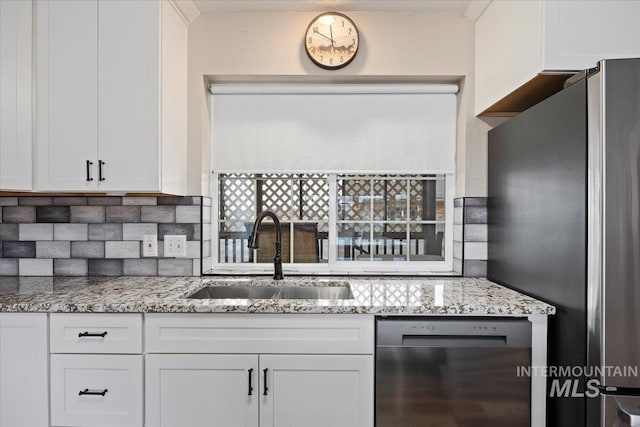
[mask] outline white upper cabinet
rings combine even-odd
[[[552,0],[522,0],[518,1],[493,1],[476,22],[476,81],[475,114],[480,115],[512,115],[520,112],[559,90],[567,76],[581,70],[595,67],[598,61],[604,59],[636,57],[640,56],[640,27],[632,17],[640,16],[640,1],[597,0],[580,2]]]
[[[0,190],[32,190],[32,42],[32,23],[33,5],[30,0],[2,0],[0,4]]]
[[[187,25],[171,2],[142,0],[119,1],[109,0],[53,0],[46,2],[37,2],[37,124],[36,189],[42,191],[160,192],[183,195],[186,190],[186,105]],[[172,115],[163,114],[168,109]]]

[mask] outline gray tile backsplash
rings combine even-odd
[[[487,264],[487,199],[483,197],[467,197],[455,199],[454,204],[454,271],[466,277],[485,277]]]
[[[169,196],[125,196],[44,196],[0,197],[0,276],[73,276],[166,275],[170,276],[199,275],[203,268],[210,269],[211,263],[210,252],[211,236],[202,232],[210,233],[211,198],[196,196],[179,197]],[[187,258],[163,258],[163,239],[166,234],[187,235]],[[158,257],[142,257],[142,241],[144,235],[158,235]],[[206,249],[203,260],[203,244]]]

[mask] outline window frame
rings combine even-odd
[[[449,275],[453,273],[453,267],[455,174],[445,171],[312,171],[305,170],[294,171],[281,170],[277,171],[252,172],[250,173],[281,174],[301,173],[308,174],[326,174],[329,183],[328,256],[328,263],[284,263],[283,270],[285,275],[412,275],[416,276]],[[432,174],[445,175],[445,211],[444,261],[359,261],[353,260],[337,261],[337,228],[338,224],[337,189],[338,176],[346,174],[355,175],[381,175],[386,174],[403,176]],[[273,273],[273,265],[269,263],[219,263],[219,233],[220,221],[219,178],[220,174],[249,173],[245,171],[221,170],[211,172],[211,192],[213,199],[211,214],[212,233],[211,248],[212,267],[211,274],[256,275]]]

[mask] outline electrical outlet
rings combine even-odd
[[[187,253],[186,242],[186,235],[164,235],[164,257],[186,257]]]
[[[143,249],[142,253],[143,257],[158,257],[157,235],[143,235]]]

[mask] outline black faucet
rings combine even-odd
[[[275,213],[269,210],[265,210],[258,215],[254,223],[251,234],[249,238],[248,245],[250,249],[259,249],[259,228],[261,223],[265,217],[269,217],[274,221],[276,232],[274,266],[274,273],[273,280],[283,280],[281,249],[281,227],[280,222]]]

